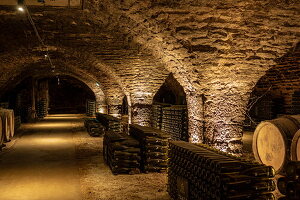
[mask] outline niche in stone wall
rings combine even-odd
[[[127,98],[125,95],[122,101],[122,105],[121,114],[124,115],[128,115],[128,103]]]
[[[163,104],[182,105],[186,105],[186,95],[184,91],[182,86],[179,83],[174,77],[172,73],[170,73],[170,74],[165,81],[158,91],[155,95],[153,99],[153,104],[159,104],[157,103]]]
[[[253,90],[250,96],[245,123],[245,129],[252,130],[252,131],[256,128],[257,124],[264,120],[268,120],[276,118],[282,115],[287,115],[300,114],[300,68],[299,64],[300,58],[300,46],[299,44],[294,48],[287,54],[283,57],[277,60],[277,65],[268,70],[264,76],[260,78]]]
[[[173,140],[179,140],[188,141],[189,138],[188,133],[188,125],[187,120],[188,122],[186,99],[186,95],[182,87],[179,83],[174,77],[172,72],[167,78],[156,94],[153,99],[152,112],[151,123],[152,127],[160,129],[170,134]]]
[[[299,44],[283,57],[277,60],[277,64],[268,70],[264,76],[260,78],[250,95],[250,99],[247,107],[245,119],[243,139],[244,147],[243,151],[250,154],[252,153],[252,143],[253,133],[257,126],[262,121],[269,120],[277,118],[283,115],[291,115],[300,114],[300,68],[299,64],[300,52],[300,46]]]

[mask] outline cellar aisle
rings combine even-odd
[[[166,191],[167,175],[157,173],[129,175],[113,175],[109,169],[104,163],[102,153],[102,138],[94,138],[89,136],[83,126],[83,116],[79,115],[52,115],[37,123],[22,124],[22,136],[16,139],[13,145],[9,144],[10,147],[0,153],[0,199],[7,200],[66,200],[70,199],[75,200],[140,200],[144,199],[151,200],[168,200],[169,196]]]
[[[72,139],[74,122],[78,122],[79,117],[63,116],[57,116],[53,115],[37,123],[25,124],[22,128],[23,135],[16,139],[15,143],[12,147],[1,152],[0,157],[0,199],[7,200],[77,200],[81,199],[78,168],[76,164],[75,153],[75,146]]]

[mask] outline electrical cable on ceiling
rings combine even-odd
[[[41,43],[42,48],[46,48],[46,51],[45,58],[48,59],[49,63],[50,63],[52,72],[54,72],[55,68],[55,66],[54,66],[50,57],[48,48],[45,44],[41,37],[40,36],[40,35],[33,20],[31,15],[24,0],[22,5],[23,5],[24,9],[25,7],[25,12],[27,13],[27,17],[29,21],[32,26],[37,37],[39,42]],[[17,8],[21,11],[23,10],[19,9],[23,7],[21,7]]]

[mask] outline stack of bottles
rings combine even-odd
[[[188,141],[189,136],[188,135],[188,125],[187,120],[188,122],[187,115],[187,106],[183,105],[173,105],[175,106],[165,107],[162,110],[163,115],[162,116],[162,125],[161,130],[170,134],[172,140],[177,140]]]
[[[139,142],[133,138],[127,135],[122,135],[119,133],[109,131],[108,130],[104,136],[103,145],[103,153],[104,159],[107,164],[110,168],[113,174],[135,174],[140,173],[140,158],[141,160],[140,153]]]
[[[156,105],[152,105],[151,126],[154,128],[161,129],[162,125],[162,111],[163,105],[159,104],[154,104]]]
[[[91,100],[87,100],[86,103],[86,114],[87,116],[91,116],[91,117],[95,116],[96,110],[96,102]]]
[[[292,114],[296,114],[300,113],[300,91],[295,91],[293,95],[292,96]]]
[[[117,118],[106,114],[98,113],[96,115],[97,120],[105,127],[105,130],[109,131],[113,131],[118,133],[123,131],[122,130],[121,120]]]
[[[300,198],[300,161],[291,161],[293,162],[289,162],[286,168],[286,176],[278,179],[277,184],[278,190],[285,196],[280,198],[280,200],[299,200]]]
[[[41,99],[41,100],[37,102],[37,117],[40,118],[44,118],[47,114],[48,110],[47,112],[47,100],[45,99]]]
[[[14,121],[15,129],[16,131],[21,125],[21,116],[16,116],[14,117],[15,123]]]
[[[96,119],[92,118],[88,118],[84,120],[84,124],[90,136],[96,137],[103,136],[105,132],[105,130],[104,126],[101,125],[101,123],[99,123]]]
[[[132,136],[139,141],[141,148],[141,170],[146,173],[151,172],[162,172],[166,171],[168,162],[167,149],[168,151],[168,142],[170,138],[171,137],[167,134],[157,129],[149,127],[139,126],[141,125],[131,124],[129,132],[131,136]]]
[[[204,145],[197,145],[181,141],[171,141],[169,144],[169,158],[168,181],[168,192],[173,199],[198,200],[216,199],[221,200],[271,200],[275,199],[274,195],[271,192],[275,190],[275,183],[272,179],[275,174],[275,170],[271,167],[260,164],[250,161],[243,160],[218,151]]]

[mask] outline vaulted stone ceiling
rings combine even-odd
[[[234,148],[230,143],[240,143],[242,123],[244,118],[245,110],[251,91],[260,77],[264,75],[267,70],[276,65],[276,60],[283,56],[299,42],[300,10],[299,2],[295,0],[284,1],[274,0],[213,0],[209,1],[199,0],[84,0],[84,10],[76,9],[54,8],[29,8],[45,43],[49,46],[53,61],[57,68],[63,63],[71,69],[78,70],[81,77],[86,80],[93,75],[109,93],[113,93],[116,89],[107,89],[117,85],[122,94],[117,99],[125,94],[129,100],[130,105],[139,104],[151,104],[153,97],[168,75],[170,71],[183,87],[187,95],[187,101],[189,112],[189,130],[192,142],[202,141],[215,144],[219,149]],[[20,68],[29,64],[40,63],[43,58],[38,48],[38,44],[33,31],[25,16],[15,12],[14,8],[6,7],[0,13],[1,42],[0,53],[0,66],[4,73],[0,74],[0,82],[3,86],[13,73],[20,73]]]

